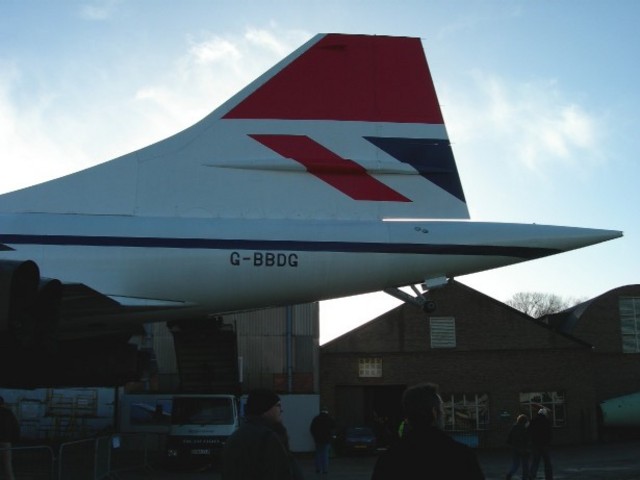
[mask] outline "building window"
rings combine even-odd
[[[565,425],[566,421],[566,417],[565,396],[563,392],[526,392],[520,394],[520,398],[521,410],[531,418],[535,417],[540,409],[544,407],[549,411],[549,417],[554,427],[561,427]]]
[[[488,394],[468,394],[460,394],[442,395],[444,412],[445,412],[445,430],[453,432],[470,432],[488,429],[489,417],[489,407]]]
[[[640,298],[626,297],[619,298],[619,311],[622,340],[622,347],[623,353],[640,353]]]
[[[359,358],[359,377],[382,377],[382,358],[378,357],[370,357],[366,358]]]
[[[430,328],[431,348],[456,348],[456,341],[455,318],[451,317],[430,317]]]

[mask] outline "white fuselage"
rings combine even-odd
[[[552,254],[612,238],[617,232],[577,228],[461,221],[363,221],[171,218],[94,215],[35,214],[0,214],[0,243],[12,249],[0,251],[0,259],[29,259],[37,262],[42,277],[56,278],[64,282],[79,282],[125,303],[143,299],[198,306],[198,310],[215,313],[332,298],[418,283],[430,278],[458,276]]]
[[[419,38],[332,34],[319,34],[197,123],[164,140],[74,174],[0,196],[0,260],[35,261],[42,276],[83,285],[118,302],[107,301],[106,315],[125,321],[118,307],[176,308],[185,315],[221,313],[334,298],[473,273],[578,248],[620,236],[621,232],[563,227],[470,222],[467,204],[422,45]],[[86,302],[67,302],[65,313],[89,317]],[[405,221],[383,221],[387,218],[401,218]]]

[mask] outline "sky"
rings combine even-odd
[[[329,32],[410,36],[422,39],[449,134],[472,220],[546,224],[622,230],[625,237],[567,253],[456,279],[498,300],[505,301],[518,292],[546,292],[567,299],[588,299],[616,287],[639,282],[640,133],[640,61],[640,2],[629,0],[610,1],[558,0],[411,0],[394,2],[375,0],[183,0],[98,0],[92,1],[0,0],[0,194],[96,165],[160,140],[193,124],[315,34]],[[384,293],[320,302],[320,343],[324,343],[400,304]]]

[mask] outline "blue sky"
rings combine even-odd
[[[293,1],[218,1],[116,0],[90,1],[0,0],[0,192],[13,190],[97,164],[152,143],[191,125],[317,32],[338,32],[416,36],[423,39],[473,220],[551,224],[623,230],[625,237],[586,249],[457,279],[503,302],[519,291],[551,292],[566,298],[589,298],[640,279],[639,228],[640,182],[639,86],[640,3],[631,0],[611,2],[573,0],[497,1]],[[321,303],[321,342],[334,337],[398,304],[384,294]]]

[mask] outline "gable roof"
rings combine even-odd
[[[500,309],[507,311],[512,317],[516,317],[538,328],[546,330],[553,334],[564,338],[580,346],[591,348],[591,344],[576,337],[567,332],[558,330],[540,319],[536,319],[498,300],[455,280],[450,280],[447,286],[441,288],[446,289],[454,289],[459,290],[461,296],[475,296],[481,301],[486,302]],[[412,310],[418,310],[417,306],[407,303],[403,303],[398,306],[322,345],[321,348],[330,347],[346,341],[351,337],[359,335],[363,330],[371,328],[374,324],[386,321],[389,317],[402,316],[403,311]],[[437,301],[438,293],[442,289],[437,289],[432,292],[432,297]]]
[[[569,334],[574,331],[582,316],[588,311],[590,307],[598,303],[602,299],[614,295],[619,295],[630,290],[637,290],[637,294],[640,295],[640,284],[630,284],[610,290],[604,293],[557,313],[548,315],[543,317],[544,321],[550,325],[554,329],[559,332]]]

